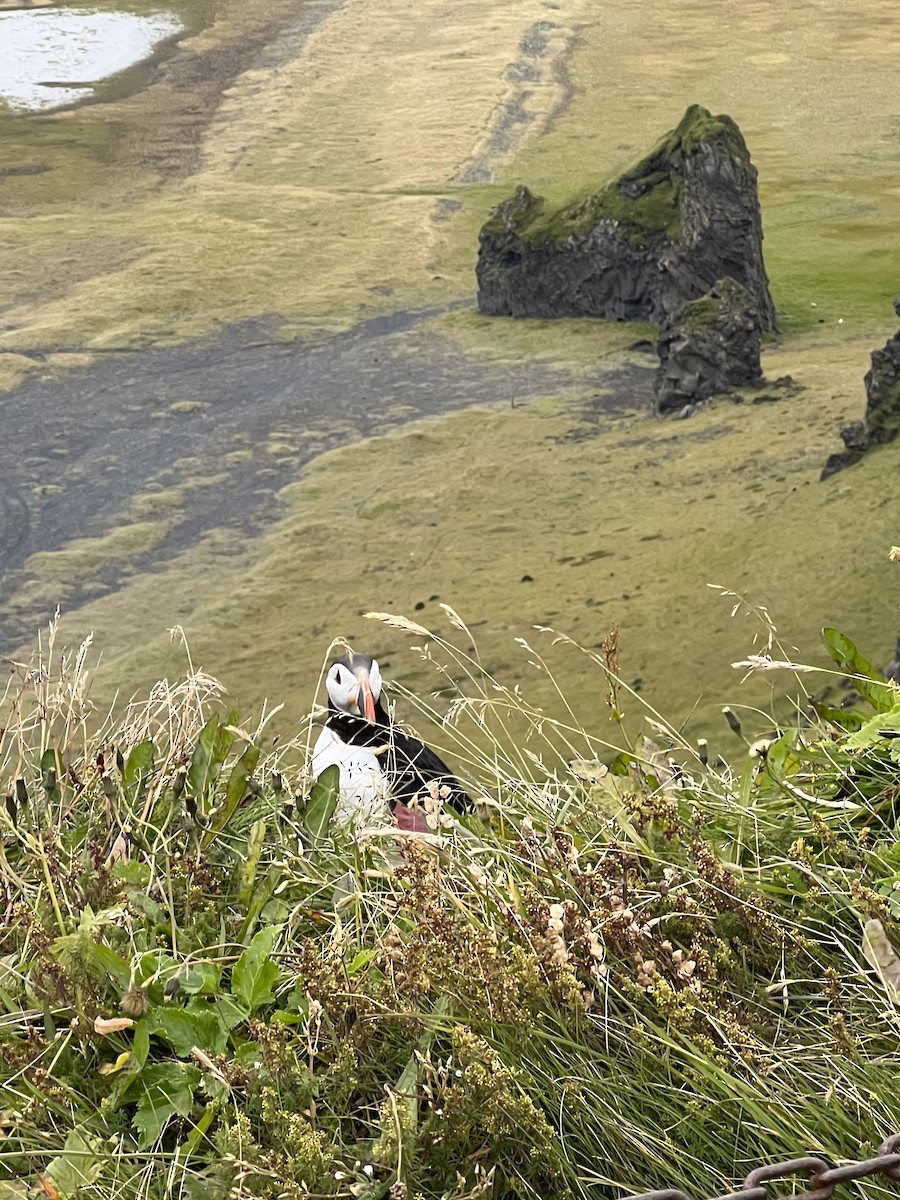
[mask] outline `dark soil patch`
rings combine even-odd
[[[295,480],[305,464],[325,451],[420,418],[514,397],[521,401],[571,388],[575,380],[566,368],[480,364],[442,336],[422,327],[434,312],[397,313],[363,322],[348,332],[314,343],[283,343],[275,339],[276,323],[245,324],[190,346],[118,354],[54,380],[28,382],[7,396],[0,410],[0,602],[9,600],[29,578],[22,570],[31,554],[64,548],[74,538],[99,537],[134,520],[128,509],[134,497],[179,485],[187,474],[205,479],[164,538],[129,568],[110,562],[93,578],[93,587],[115,588],[132,569],[149,570],[190,546],[212,529],[227,528],[250,540],[279,516],[278,489]],[[599,428],[603,414],[634,410],[636,388],[643,390],[645,372],[628,369],[610,375],[610,393],[590,401],[590,422]],[[9,650],[29,636],[47,613],[19,610],[0,632],[0,647]]]

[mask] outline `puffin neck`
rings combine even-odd
[[[343,741],[358,745],[371,745],[383,742],[388,728],[388,718],[379,700],[375,706],[376,720],[374,724],[364,719],[339,710],[333,703],[329,702],[329,714],[326,725],[339,735]]]

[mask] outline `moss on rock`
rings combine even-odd
[[[732,153],[745,163],[749,163],[750,158],[746,143],[737,125],[730,116],[723,114],[714,116],[700,105],[691,105],[672,135],[668,135],[679,142],[684,153],[692,153],[714,140],[727,143]]]
[[[761,253],[762,230],[756,188],[756,173],[740,130],[731,118],[692,104],[677,125],[634,165],[601,188],[554,208],[523,186],[493,211],[481,231],[478,273],[480,311],[497,315],[548,317],[590,315],[614,319],[662,321],[685,301],[701,295],[726,274],[748,289],[766,330],[774,328],[774,313]]]
[[[680,204],[682,189],[679,171],[684,156],[694,154],[714,142],[725,144],[732,155],[747,165],[750,160],[746,144],[736,123],[727,115],[714,116],[702,106],[691,105],[676,128],[665,135],[648,154],[621,176],[609,182],[599,190],[573,200],[558,208],[549,210],[544,199],[531,193],[527,187],[521,185],[511,198],[494,210],[483,231],[496,233],[513,227],[528,246],[536,247],[552,243],[562,244],[572,237],[583,237],[605,220],[619,224],[625,237],[639,245],[648,245],[663,239],[676,240],[681,234]]]
[[[548,211],[540,198],[530,209],[527,220],[521,227],[522,240],[532,248],[553,243],[563,243],[571,238],[584,236],[603,222],[610,222],[620,226],[623,236],[635,245],[645,246],[680,235],[680,217],[678,205],[680,190],[678,182],[659,173],[647,189],[634,198],[624,194],[617,183],[612,183],[600,191],[574,201],[559,209]]]

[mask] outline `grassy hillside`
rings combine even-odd
[[[217,529],[158,571],[145,562],[162,534],[191,517],[192,488],[221,481],[229,460],[176,460],[153,488],[103,516],[109,533],[34,557],[10,605],[41,619],[62,603],[69,641],[97,630],[110,666],[97,682],[106,699],[181,668],[165,631],[177,623],[242,704],[284,696],[286,733],[306,708],[322,651],[334,633],[356,634],[364,608],[411,610],[436,595],[487,622],[478,634],[490,660],[525,680],[529,669],[511,656],[508,634],[551,623],[591,645],[619,623],[627,666],[676,718],[708,733],[722,695],[731,698],[732,627],[705,585],[716,582],[769,606],[787,635],[808,650],[823,623],[852,626],[872,657],[882,662],[898,633],[882,552],[892,533],[893,448],[821,487],[814,481],[843,421],[860,416],[869,351],[892,332],[893,242],[898,202],[889,119],[861,98],[893,86],[895,11],[886,4],[844,6],[812,24],[799,9],[771,19],[741,5],[655,3],[601,14],[582,5],[428,6],[401,20],[373,0],[350,11],[323,9],[236,73],[215,105],[164,72],[151,91],[47,119],[5,121],[11,163],[52,168],[4,179],[0,274],[9,295],[0,376],[9,380],[62,370],[101,350],[183,339],[233,320],[275,313],[287,339],[415,305],[442,305],[473,295],[476,234],[492,204],[520,181],[555,200],[594,186],[642,153],[697,100],[738,120],[759,169],[769,271],[784,337],[763,362],[770,379],[790,373],[807,391],[768,405],[722,403],[687,425],[659,426],[644,417],[646,394],[629,388],[608,420],[594,397],[623,349],[643,332],[591,323],[485,322],[469,312],[447,312],[432,328],[477,360],[552,362],[571,375],[571,388],[528,409],[506,410],[514,395],[497,395],[497,411],[470,413],[326,458],[273,501],[267,529],[254,542]],[[282,11],[220,3],[185,48],[216,61]],[[286,416],[278,437],[234,451],[254,463],[260,490],[308,434]],[[133,581],[69,614],[72,598],[88,593],[99,564],[123,565]],[[573,661],[571,686],[597,714],[590,678]],[[421,683],[415,658],[400,656],[402,677]],[[163,155],[145,123],[157,112]],[[73,157],[72,144],[107,148]]]
[[[740,593],[751,606],[766,605],[786,642],[815,657],[821,626],[854,627],[867,654],[880,665],[889,659],[897,633],[897,600],[886,548],[896,539],[896,447],[887,447],[852,469],[819,484],[820,466],[837,443],[836,427],[863,410],[860,380],[873,336],[836,344],[828,333],[797,338],[763,356],[768,377],[793,376],[805,391],[768,390],[768,402],[721,400],[689,421],[658,422],[643,414],[646,356],[609,355],[605,367],[621,366],[612,397],[590,387],[590,323],[577,322],[586,349],[557,345],[556,330],[536,323],[490,322],[465,313],[438,322],[444,334],[466,341],[473,354],[517,356],[527,340],[534,358],[570,356],[585,380],[568,394],[513,408],[508,402],[415,426],[321,457],[281,497],[283,518],[249,548],[227,532],[211,536],[152,574],[137,575],[117,591],[63,617],[64,636],[70,644],[94,630],[105,656],[95,683],[98,703],[180,672],[184,654],[166,628],[183,625],[198,663],[215,672],[242,707],[276,697],[286,705],[276,724],[289,737],[312,701],[319,664],[333,635],[340,634],[392,661],[394,676],[419,693],[431,686],[427,673],[397,638],[368,630],[359,615],[367,609],[421,613],[426,621],[440,619],[440,601],[476,618],[480,650],[489,667],[528,686],[538,703],[553,703],[554,691],[516,647],[513,636],[532,638],[534,625],[550,626],[593,648],[614,625],[620,628],[623,671],[691,735],[719,736],[721,703],[769,707],[781,681],[742,685],[730,662],[749,651],[761,627],[707,587],[714,583]],[[585,660],[571,653],[560,670],[583,724],[603,728],[602,689]],[[33,565],[47,608],[82,580],[65,551]]]

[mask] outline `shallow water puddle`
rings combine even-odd
[[[160,42],[183,31],[183,24],[173,13],[163,12],[147,15],[86,9],[41,8],[0,12],[0,103],[4,102],[15,111],[46,111],[66,106],[91,97],[96,83],[109,78],[146,58]]]

